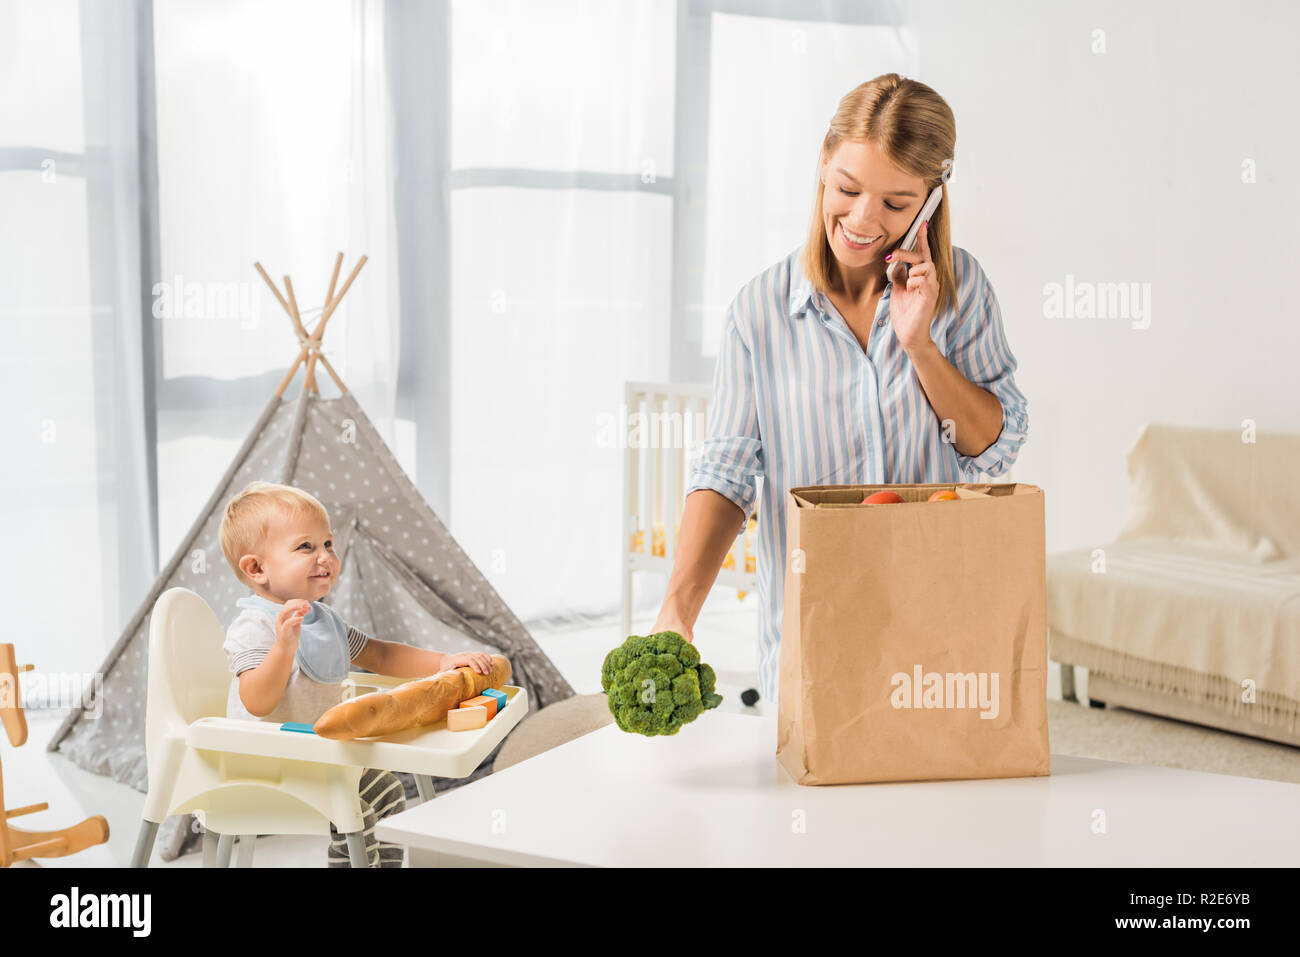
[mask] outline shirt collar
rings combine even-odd
[[[791,272],[790,290],[787,303],[788,307],[788,313],[791,318],[801,318],[811,303],[822,311],[821,301],[823,297],[813,288],[811,281],[803,273],[798,263],[798,256],[795,255]],[[887,282],[882,293],[882,300],[889,296],[890,286]]]
[[[796,257],[794,268],[791,275],[790,293],[788,299],[788,313],[793,318],[799,318],[807,308],[815,293],[810,280],[806,277],[798,266]]]

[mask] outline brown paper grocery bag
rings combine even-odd
[[[788,547],[779,667],[778,760],[800,785],[1049,775],[1050,764],[1046,701],[1047,647],[1046,641],[1044,491],[1031,484],[804,486],[787,492]],[[860,504],[865,496],[886,489],[905,499],[899,504]],[[931,493],[954,488],[958,500],[929,502]]]

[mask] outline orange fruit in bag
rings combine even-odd
[[[880,491],[865,497],[861,504],[889,504],[902,503],[904,500],[897,493],[890,491]]]

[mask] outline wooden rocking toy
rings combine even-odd
[[[10,827],[8,819],[48,809],[48,803],[43,802],[9,810],[4,807],[3,771],[0,765],[0,867],[8,867],[17,862],[37,858],[62,857],[108,841],[109,825],[102,815],[93,816],[71,827],[53,831],[26,831]],[[0,644],[0,718],[11,744],[17,748],[27,741],[27,728],[19,690],[18,673],[32,670],[32,665],[17,666],[12,644]]]

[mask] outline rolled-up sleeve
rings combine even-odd
[[[351,626],[347,626],[347,633],[350,658],[354,661],[371,639],[368,635]]]
[[[695,455],[686,495],[700,489],[712,489],[736,504],[745,513],[739,528],[744,529],[755,508],[757,497],[756,479],[763,471],[762,443],[759,428],[751,352],[737,325],[734,302],[724,323],[713,380],[713,393],[709,404],[707,436]]]
[[[973,383],[996,396],[1002,407],[1002,427],[999,437],[976,457],[955,453],[965,481],[976,482],[980,473],[995,477],[1003,475],[1014,463],[1027,436],[1028,425],[1027,400],[1016,384],[1013,374],[1018,364],[1007,342],[999,304],[990,284],[984,277],[982,293],[976,297],[973,313],[959,332],[950,357],[955,367]]]
[[[265,659],[274,645],[276,636],[274,627],[267,618],[242,613],[231,625],[223,643],[231,673],[237,676],[243,672],[258,667]]]

